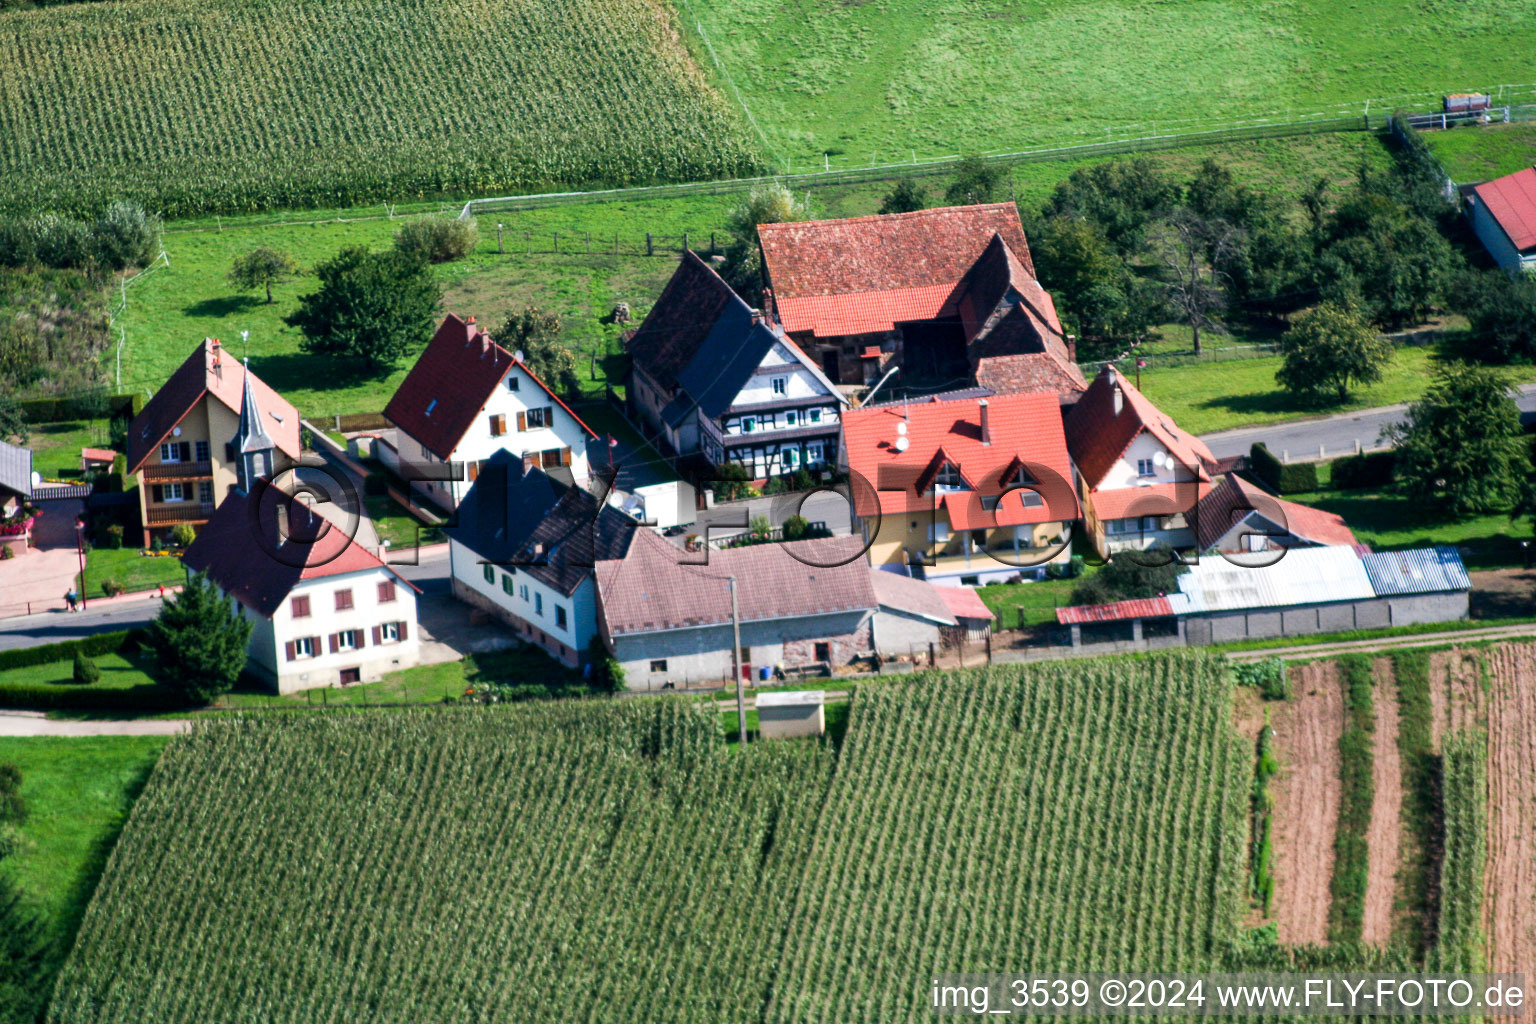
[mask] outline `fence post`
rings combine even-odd
[[[714,232],[711,232],[710,237],[710,247],[709,251],[711,256],[715,254],[716,250],[716,236]]]
[[[646,236],[646,255],[650,256],[654,255],[653,241],[653,237],[651,233],[647,231]]]
[[[497,227],[498,253],[504,255],[503,234],[504,225],[498,222]]]
[[[587,255],[591,253],[591,235],[590,231],[585,231],[585,246]]]
[[[560,252],[559,247],[559,233],[554,231],[553,236],[554,251],[557,255]]]
[[[531,231],[526,233],[526,243],[527,247],[526,254],[531,256],[532,250],[532,240],[533,234]]]
[[[685,231],[682,236],[682,249],[685,254],[689,249],[689,237],[688,232]]]
[[[619,253],[619,236],[616,231],[614,238],[613,253],[616,257]]]

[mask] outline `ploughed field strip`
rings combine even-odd
[[[665,700],[220,721],[173,741],[135,809],[101,882],[49,1012],[54,1024],[140,1020],[307,1021],[366,1017],[374,1021],[588,1021],[929,1020],[921,979],[934,970],[1061,968],[1197,968],[1226,949],[1240,915],[1249,753],[1231,726],[1231,684],[1219,659],[1186,653],[1157,659],[919,675],[858,693],[842,750],[787,741],[728,750],[697,706]]]
[[[459,193],[532,191],[551,186],[608,186],[732,177],[757,170],[759,158],[744,118],[705,78],[681,39],[674,14],[665,0],[533,0],[522,2],[408,0],[384,5],[357,0],[260,0],[231,4],[194,0],[143,0],[125,3],[74,4],[0,15],[0,207],[90,209],[114,198],[129,198],[171,217],[202,211],[252,211],[288,206],[339,206]]]

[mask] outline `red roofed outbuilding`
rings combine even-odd
[[[1269,551],[1279,548],[1318,546],[1350,546],[1363,549],[1343,518],[1336,514],[1279,498],[1235,474],[1230,474],[1199,503],[1197,528],[1201,552],[1237,553]]]
[[[1065,561],[1069,556],[1066,543],[1058,543],[1079,515],[1075,469],[1069,455],[1057,398],[1054,394],[1038,393],[886,404],[846,412],[840,464],[851,474],[857,527],[870,544],[870,563],[904,565],[938,585],[957,585],[1038,573],[1048,561]]]
[[[1536,272],[1536,167],[1526,169],[1475,186],[1466,197],[1467,212],[1476,234],[1500,266],[1512,276],[1524,272]]]

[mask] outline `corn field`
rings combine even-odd
[[[727,755],[712,718],[676,701],[638,700],[615,703],[269,717],[208,724],[168,747],[112,855],[58,986],[48,1019],[56,1022],[351,1022],[740,1021],[758,1017],[831,768],[830,752],[819,745],[765,744]]]
[[[111,198],[129,198],[171,217],[203,212],[233,213],[280,207],[340,207],[364,203],[575,186],[623,186],[738,176],[760,169],[755,142],[736,111],[706,81],[681,39],[670,6],[661,0],[399,0],[383,5],[365,0],[128,0],[0,13],[0,208],[92,212]]]
[[[937,972],[1195,969],[1233,936],[1242,900],[1250,755],[1231,726],[1232,690],[1220,661],[1195,654],[1144,661],[1102,660],[1020,669],[930,674],[859,694],[794,912],[767,1019],[771,1021],[921,1021],[931,1019],[924,985]]]

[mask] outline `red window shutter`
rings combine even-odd
[[[378,599],[380,603],[387,603],[396,600],[395,583],[392,581],[385,581],[378,584]]]
[[[373,643],[376,647],[382,642],[381,631],[381,627],[376,625],[377,626],[372,627],[372,637]]]
[[[289,641],[285,643],[286,656],[286,660],[291,661],[295,658],[295,641]]]
[[[517,412],[517,428],[519,432],[527,431],[527,416],[525,412]]]
[[[403,621],[398,623],[398,632],[399,638],[402,642],[408,638],[408,632],[407,623]]]
[[[331,634],[329,637],[329,651],[332,653],[336,653],[339,648],[339,634]]]

